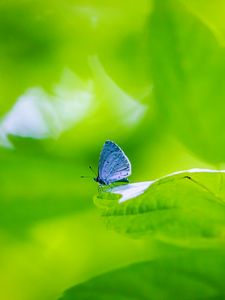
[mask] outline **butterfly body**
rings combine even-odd
[[[127,177],[131,175],[131,165],[129,160],[121,148],[115,143],[111,141],[106,141],[104,145],[103,146],[100,156],[98,170],[98,176],[93,179],[101,185],[109,185],[116,182],[129,182]]]
[[[105,181],[100,178],[99,177],[99,176],[93,179],[101,185],[108,185],[112,183],[114,182],[112,182]],[[114,181],[115,182],[127,182],[128,183],[129,182],[128,178],[125,178],[120,180]]]
[[[98,176],[95,178],[93,179],[101,185],[108,185],[107,182],[106,182],[103,180]]]

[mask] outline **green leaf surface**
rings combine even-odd
[[[223,251],[213,250],[184,250],[174,251],[173,249],[173,253],[152,261],[143,262],[131,265],[115,271],[107,273],[86,282],[73,287],[66,291],[60,300],[73,300],[86,299],[101,300],[106,299],[129,300],[144,300],[151,299],[164,300],[197,299],[224,299],[224,269],[225,257]]]
[[[225,135],[220,133],[225,131],[225,86],[223,83],[225,75],[225,51],[221,44],[210,28],[203,21],[190,11],[178,1],[168,0],[170,1],[155,1],[155,6],[154,11],[151,17],[150,27],[149,42],[152,74],[155,88],[155,93],[156,101],[162,114],[172,128],[174,133],[196,154],[209,161],[215,163],[219,163],[225,161]]]
[[[145,236],[155,237],[159,239],[190,243],[192,246],[207,241],[224,241],[225,225],[225,172],[203,169],[191,169],[193,170],[177,172],[147,183],[149,187],[143,186],[144,183],[139,183],[140,189],[138,194],[137,184],[129,184],[125,186],[112,188],[109,192],[101,192],[95,199],[95,203],[101,208],[103,217],[110,228],[122,233],[129,234],[134,237]]]

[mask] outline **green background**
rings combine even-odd
[[[110,139],[119,144],[132,162],[132,182],[152,180],[171,172],[192,168],[202,168],[223,169],[225,158],[225,21],[225,5],[223,1],[146,1],[72,1],[45,1],[0,1],[0,214],[0,280],[1,284],[0,299],[11,300],[55,300],[69,287],[100,274],[134,263],[154,258],[163,245],[158,246],[154,239],[132,238],[107,229],[93,201],[93,197],[97,192],[97,184],[90,179],[81,179],[80,175],[89,175],[89,165],[97,169],[100,150],[105,140]],[[25,98],[29,105],[18,108],[18,102]],[[32,114],[33,104],[38,114]]]

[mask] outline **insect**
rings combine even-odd
[[[100,154],[98,169],[98,174],[96,178],[93,179],[101,185],[109,185],[116,182],[129,182],[128,178],[131,174],[131,164],[129,160],[121,148],[115,143],[109,140],[107,140],[104,144],[102,150]]]

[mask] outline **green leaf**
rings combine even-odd
[[[191,246],[211,240],[214,241],[224,241],[225,225],[225,172],[202,169],[192,169],[192,170],[177,172],[150,182],[144,183],[129,184],[125,186],[112,188],[111,193],[107,192],[101,192],[95,199],[95,203],[101,208],[103,217],[110,228],[122,233],[129,234],[134,237],[145,236],[145,235],[165,240],[170,240],[178,242],[187,243],[191,242]],[[121,199],[118,193],[122,195]]]
[[[163,117],[172,128],[174,133],[196,154],[209,161],[215,163],[219,163],[225,160],[225,136],[220,133],[225,131],[225,104],[224,100],[225,96],[225,87],[223,83],[225,75],[225,50],[214,35],[211,29],[199,18],[194,15],[177,1],[169,0],[167,1],[155,1],[155,8],[151,17],[149,41],[152,74],[153,78],[156,101]]]
[[[219,250],[181,250],[177,252],[173,250],[173,254],[167,254],[165,257],[151,261],[143,262],[131,265],[115,271],[107,273],[86,282],[73,287],[66,291],[60,300],[77,300],[94,299],[92,300],[113,299],[122,300],[135,299],[139,300],[156,299],[178,300],[183,299],[224,299],[224,267],[225,259],[224,252]]]

